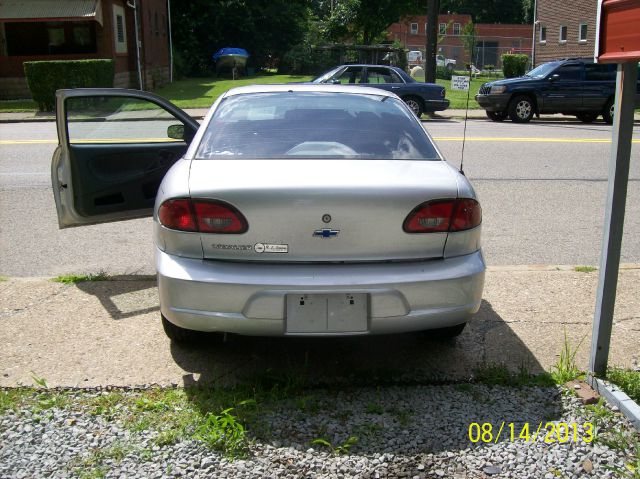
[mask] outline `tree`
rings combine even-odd
[[[331,11],[326,22],[326,32],[328,37],[335,41],[347,41],[368,45],[386,39],[386,29],[401,18],[405,16],[421,13],[424,9],[422,2],[415,0],[335,0],[333,11]]]
[[[526,11],[523,4],[526,0],[476,0],[472,1],[466,0],[441,0],[441,12],[447,12],[461,14],[468,14],[472,16],[474,22],[479,23],[513,23],[518,24],[527,23]]]
[[[466,24],[465,24],[461,31],[461,40],[463,44],[466,55],[470,64],[474,64],[474,54],[476,43],[476,35],[475,26],[472,21]]]
[[[293,46],[301,42],[307,29],[310,12],[308,0],[192,0],[172,3],[172,29],[176,62],[184,75],[207,74],[213,66],[212,55],[220,48],[230,46],[245,48],[251,56],[249,61],[258,66],[264,65],[269,58],[279,58]]]

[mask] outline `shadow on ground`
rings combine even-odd
[[[543,370],[532,354],[487,302],[483,301],[480,312],[457,340],[437,340],[428,333],[346,338],[258,338],[233,336],[226,343],[204,344],[197,348],[188,348],[172,343],[171,352],[174,359],[187,373],[183,379],[187,394],[203,414],[219,414],[224,407],[234,407],[234,413],[246,425],[249,436],[273,447],[289,447],[303,453],[310,447],[329,450],[329,446],[313,444],[314,439],[323,438],[334,447],[346,444],[351,436],[358,439],[347,451],[360,454],[392,453],[406,456],[460,450],[475,446],[469,439],[469,424],[515,422],[520,429],[526,421],[533,427],[561,417],[562,409],[558,390],[548,387],[539,388],[527,387],[510,388],[467,382],[478,378],[489,384],[503,384],[506,368],[494,367],[499,362],[515,372],[538,373]],[[227,403],[222,404],[216,400],[224,389],[232,392],[225,395]],[[257,405],[242,406],[242,401],[256,398]],[[406,464],[408,472],[418,464]]]
[[[86,293],[96,297],[113,320],[120,320],[160,310],[158,301],[157,286],[154,276],[138,276],[113,276],[107,281],[83,281],[76,284],[77,288]]]
[[[428,332],[391,335],[335,338],[264,338],[228,335],[226,342],[222,342],[219,336],[208,336],[199,347],[187,347],[171,343],[172,358],[182,369],[191,373],[185,380],[185,385],[229,384],[271,376],[275,378],[297,377],[303,375],[308,384],[327,385],[353,384],[372,385],[391,382],[410,382],[414,383],[464,381],[473,378],[475,370],[490,365],[503,364],[513,371],[525,370],[535,375],[544,371],[531,352],[495,311],[487,301],[483,301],[480,310],[461,335],[453,340],[438,339]]]

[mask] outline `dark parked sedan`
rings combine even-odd
[[[450,101],[445,98],[445,87],[432,83],[418,82],[400,68],[381,65],[352,64],[354,65],[343,65],[335,68],[314,79],[312,83],[339,84],[345,84],[378,88],[392,92],[401,98],[419,118],[424,113],[430,113],[447,109]]]

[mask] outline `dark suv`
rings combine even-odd
[[[606,123],[613,123],[614,98],[616,83],[616,64],[595,64],[592,59],[565,59],[541,64],[523,77],[499,80],[483,84],[475,98],[491,120],[502,121],[508,116],[512,121],[524,123],[530,121],[534,114],[539,115],[543,113],[561,113],[567,115],[574,115],[580,120],[586,123],[592,122],[601,114]],[[636,105],[640,105],[640,95],[636,94]],[[640,81],[636,92],[640,93]]]

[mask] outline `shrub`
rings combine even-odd
[[[523,76],[526,72],[526,67],[529,61],[529,56],[522,54],[503,54],[502,56],[503,70],[505,78],[510,78]]]
[[[452,71],[445,67],[439,66],[437,67],[436,68],[436,77],[437,79],[450,80],[452,77]]]
[[[24,62],[24,68],[29,88],[32,94],[33,100],[37,102],[41,111],[52,111],[55,106],[55,90],[66,88],[98,87],[109,88],[113,86],[115,68],[114,61],[110,59],[92,59],[90,60],[65,60]]]

